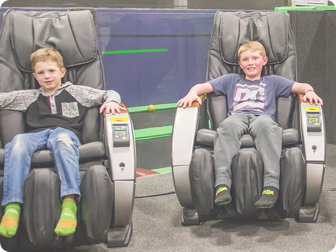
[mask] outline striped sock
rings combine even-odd
[[[10,203],[6,205],[5,209],[5,213],[2,218],[0,225],[0,234],[5,237],[10,238],[16,234],[18,227],[19,220],[20,216],[20,210],[21,208],[19,203],[13,202],[15,203]]]
[[[76,216],[77,214],[77,207],[75,201],[70,199],[67,199],[63,201],[62,206],[61,217],[55,229],[55,233],[61,236],[67,236],[74,233],[76,229],[77,224],[77,220]]]
[[[222,184],[216,187],[215,202],[219,206],[228,204],[230,203],[232,199],[230,195],[230,187],[224,184]]]
[[[278,189],[274,187],[268,186],[263,189],[262,195],[261,198],[254,204],[259,208],[272,208],[275,204],[278,198],[279,193]]]

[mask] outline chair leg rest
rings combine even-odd
[[[123,247],[128,246],[129,243],[131,239],[133,231],[133,228],[132,221],[126,226],[122,227],[118,227],[112,228],[108,231],[107,240],[107,246],[108,248],[115,247]]]
[[[319,204],[308,206],[304,206],[300,208],[298,217],[296,217],[296,221],[300,223],[314,223],[317,221],[319,214],[320,209]]]
[[[183,208],[182,215],[182,220],[181,222],[183,226],[198,225],[200,224],[200,222],[198,214],[195,209],[193,209]]]

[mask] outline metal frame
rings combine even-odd
[[[306,187],[305,198],[302,206],[299,213],[298,222],[316,222],[319,212],[319,200],[322,190],[325,168],[325,147],[326,143],[325,124],[323,110],[321,104],[316,105],[307,103],[300,103],[300,119],[302,137],[303,151],[306,162],[307,170]],[[306,109],[307,107],[318,108],[320,112],[321,132],[307,132],[307,122]]]
[[[108,155],[110,167],[110,173],[112,181],[114,185],[114,209],[112,218],[113,222],[110,229],[107,242],[109,247],[123,246],[127,246],[132,236],[132,216],[134,204],[135,187],[136,177],[136,154],[134,134],[133,125],[129,113],[126,111],[125,113],[115,114],[106,114],[104,118],[105,126],[106,140],[108,148]],[[129,143],[129,147],[113,147],[113,132],[112,125],[124,125],[128,125]]]
[[[193,207],[193,204],[191,196],[189,177],[189,164],[190,164],[194,148],[194,144],[197,126],[199,111],[199,107],[193,107],[189,108],[177,108],[174,124],[172,140],[172,166],[174,183],[178,199],[182,207]]]

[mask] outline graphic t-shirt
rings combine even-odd
[[[281,76],[275,75],[264,76],[259,80],[251,81],[245,79],[243,75],[233,74],[226,74],[218,78],[209,81],[216,95],[226,95],[228,103],[228,116],[238,113],[248,113],[256,115],[267,115],[275,119],[276,105],[276,99],[279,97],[289,97],[292,87],[295,82]]]

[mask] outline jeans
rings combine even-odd
[[[231,188],[231,165],[233,157],[238,153],[241,146],[240,138],[244,134],[250,133],[254,140],[257,150],[261,156],[264,164],[264,187],[268,186],[272,186],[279,189],[280,169],[280,161],[282,146],[282,128],[268,116],[257,116],[250,114],[239,113],[231,116],[224,120],[217,129],[217,136],[215,140],[214,151],[215,172],[216,180],[215,186],[225,184]]]
[[[80,192],[79,187],[80,183],[79,166],[79,152],[78,148],[81,144],[77,136],[72,131],[59,127],[55,129],[47,129],[39,132],[19,134],[14,137],[12,141],[5,146],[4,182],[4,188],[2,206],[4,206],[12,202],[23,203],[23,189],[24,181],[28,174],[30,169],[32,156],[35,151],[40,150],[48,149],[52,152],[52,157],[55,163],[56,172],[60,179],[61,183],[61,187],[60,192],[62,197],[73,194],[80,196]]]

